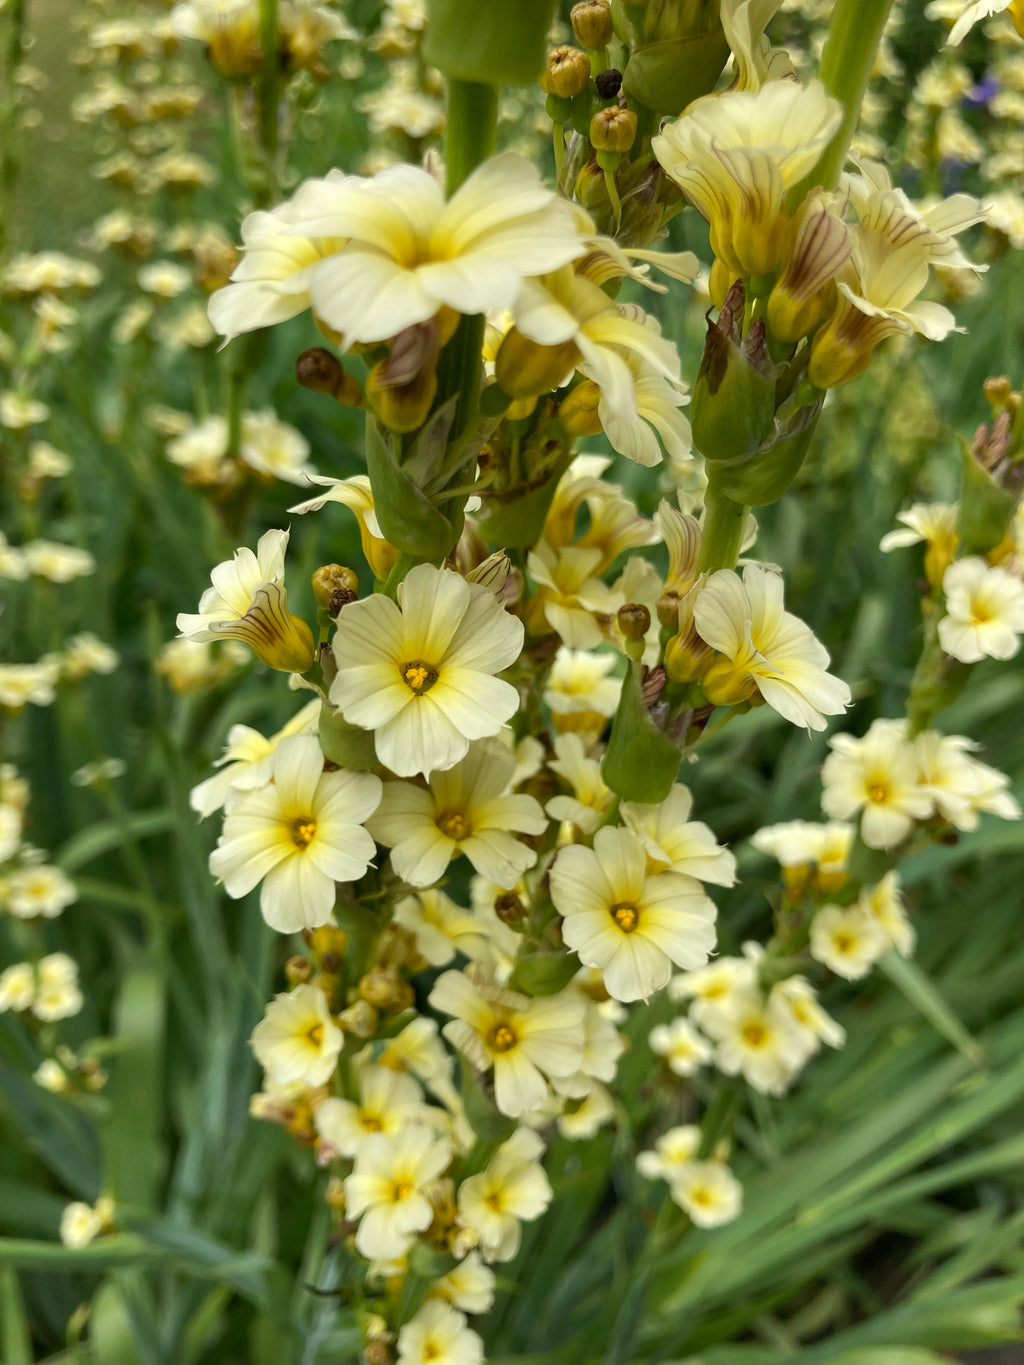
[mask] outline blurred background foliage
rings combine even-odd
[[[70,1101],[33,1084],[40,1043],[9,1013],[0,1019],[0,1359],[126,1365],[325,1365],[353,1358],[360,1340],[348,1305],[331,1295],[347,1249],[329,1243],[322,1177],[282,1131],[247,1116],[257,1078],[246,1041],[279,977],[287,945],[266,929],[252,901],[226,901],[205,868],[215,829],[198,825],[187,800],[239,720],[270,732],[298,708],[282,681],[255,663],[205,690],[178,696],[153,669],[178,611],[193,609],[213,565],[269,527],[293,524],[289,576],[298,612],[312,613],[309,573],[321,562],[351,563],[370,585],[350,513],[334,505],[313,518],[288,518],[296,489],[269,483],[242,513],[229,516],[183,482],[146,415],[155,403],[200,415],[221,410],[234,363],[243,355],[252,407],[271,407],[308,437],[318,471],[341,478],[361,470],[359,416],[295,385],[294,356],[319,339],[307,318],[268,331],[223,353],[111,341],[113,321],[134,295],[138,262],[105,252],[102,285],[81,303],[75,346],[40,369],[37,393],[53,409],[45,436],[72,457],[71,473],[32,499],[17,496],[17,433],[6,433],[3,529],[15,544],[40,534],[92,551],[96,574],[67,585],[7,583],[0,627],[6,659],[33,660],[83,628],[116,645],[121,667],[2,721],[3,753],[31,782],[30,834],[78,884],[78,905],[46,928],[47,946],[79,961],[87,1005],[59,1028],[64,1044],[99,1057],[111,1075],[105,1090]],[[971,1035],[958,1051],[901,987],[881,974],[855,992],[836,980],[824,1000],[849,1030],[846,1049],[821,1058],[783,1101],[744,1091],[734,1165],[746,1188],[744,1217],[712,1233],[692,1229],[671,1252],[632,1162],[645,1131],[626,1122],[585,1144],[553,1144],[554,1203],[502,1276],[487,1349],[492,1362],[690,1362],[705,1365],[920,1365],[996,1343],[1020,1342],[1024,1276],[1024,941],[1020,932],[1024,838],[1019,825],[986,824],[953,846],[927,848],[904,865],[923,969]],[[827,644],[857,700],[843,727],[861,734],[873,717],[900,714],[918,648],[918,550],[880,555],[877,541],[911,500],[955,497],[961,440],[984,418],[983,379],[1024,373],[1024,266],[992,243],[984,291],[957,305],[964,332],[938,347],[897,349],[827,403],[813,454],[792,493],[760,516],[759,557],[786,567],[788,603]],[[826,737],[795,731],[765,707],[729,725],[686,774],[698,815],[740,854],[741,884],[718,897],[723,952],[768,925],[771,869],[743,841],[769,821],[816,816]],[[31,62],[47,75],[38,125],[22,135],[14,248],[77,251],[81,233],[119,197],[88,168],[109,131],[71,120],[69,110],[88,73],[70,65],[75,10],[41,0],[30,9]],[[359,165],[371,146],[355,97],[381,83],[380,61],[319,88],[298,120],[287,180]],[[186,198],[164,189],[145,205],[160,222],[215,221],[234,239],[245,200],[215,85],[198,48],[179,57],[208,91],[188,146],[211,160],[219,180]],[[1023,661],[982,666],[942,728],[975,737],[1024,797]],[[645,1040],[648,1019],[623,1064],[624,1090],[645,1122],[685,1122],[692,1109],[687,1089],[660,1081]],[[880,137],[895,138],[914,77],[936,50],[942,30],[911,14],[893,42],[905,76],[885,83]],[[104,1191],[117,1200],[120,1231],[76,1252],[56,1242],[63,1205]],[[656,308],[692,379],[701,347],[702,303],[678,288]],[[612,471],[649,514],[670,484],[622,461]],[[69,785],[69,773],[110,755],[124,761],[124,775],[90,788]],[[363,33],[377,27],[382,6],[355,0],[345,17]],[[0,302],[0,326],[18,336],[26,305]],[[17,923],[0,919],[0,959],[17,957]],[[689,212],[674,227],[675,246],[701,244]],[[967,57],[983,75],[984,49]]]

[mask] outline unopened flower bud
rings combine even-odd
[[[467,581],[488,587],[499,598],[503,598],[505,589],[512,566],[510,558],[504,550],[499,550],[490,555],[474,568],[465,574]]]
[[[602,428],[598,412],[601,395],[599,387],[593,380],[585,379],[574,387],[558,407],[557,417],[567,435],[575,437],[600,434]]]
[[[619,606],[616,615],[617,624],[625,639],[625,650],[630,658],[639,659],[643,652],[643,638],[651,627],[651,612],[642,602],[628,602],[623,606]]]
[[[509,891],[499,894],[495,899],[494,908],[497,918],[503,923],[511,927],[516,927],[522,924],[526,917],[526,910],[518,894],[513,891]]]
[[[332,925],[324,925],[313,930],[305,936],[314,960],[322,971],[331,975],[336,974],[345,955],[348,941],[345,933]]]
[[[623,153],[627,152],[632,148],[637,132],[637,115],[629,109],[622,109],[617,106],[611,106],[600,110],[592,117],[589,132],[590,141],[596,150]]]
[[[400,989],[402,985],[395,972],[373,969],[360,978],[358,989],[362,999],[379,1010],[389,1010],[394,1008],[404,994]]]
[[[314,347],[302,352],[296,360],[296,378],[300,385],[314,391],[328,394],[347,406],[358,406],[362,398],[362,392],[356,379],[346,372],[337,358],[324,347]]]
[[[325,611],[332,617],[337,615],[341,607],[357,598],[359,586],[357,575],[349,568],[335,564],[328,564],[318,568],[312,576],[312,584],[314,595],[318,608]]]
[[[599,97],[603,100],[611,100],[617,98],[622,85],[622,72],[615,68],[610,68],[595,77],[595,83]]]
[[[576,39],[584,49],[593,50],[605,47],[613,38],[613,28],[611,7],[607,0],[581,0],[571,8],[570,17]]]
[[[547,94],[569,99],[580,92],[588,85],[591,70],[590,61],[585,52],[569,46],[554,48],[548,55],[546,67],[540,78],[541,87]]]
[[[376,1030],[379,1018],[377,1009],[365,1000],[359,999],[338,1015],[338,1023],[343,1030],[359,1038],[370,1038]]]
[[[438,384],[436,368],[440,345],[438,325],[431,320],[405,329],[392,340],[389,356],[374,366],[367,377],[365,389],[367,401],[383,423],[396,433],[406,434],[417,430],[426,419],[437,393]]]
[[[558,387],[581,359],[581,354],[572,339],[557,345],[544,345],[528,339],[513,326],[503,339],[495,359],[495,380],[506,395],[517,400],[535,398]]]
[[[983,387],[984,394],[994,413],[998,413],[1001,409],[1015,405],[1014,400],[1016,396],[1013,392],[1011,382],[1007,376],[994,376],[985,380]]]
[[[302,955],[295,955],[287,960],[284,970],[285,978],[289,987],[308,982],[313,974],[313,965],[309,958]]]
[[[392,1365],[394,1357],[386,1340],[380,1336],[367,1342],[363,1354],[367,1365]]]

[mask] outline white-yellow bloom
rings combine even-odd
[[[701,1137],[700,1129],[695,1125],[682,1125],[670,1129],[656,1140],[654,1149],[639,1152],[636,1162],[638,1171],[647,1179],[663,1179],[671,1181],[675,1173],[695,1159],[700,1145]]]
[[[362,1067],[359,1072],[359,1101],[355,1102],[335,1097],[326,1098],[316,1107],[315,1118],[318,1135],[335,1153],[345,1157],[355,1157],[367,1138],[376,1133],[396,1137],[406,1126],[426,1121],[428,1112],[420,1087],[412,1076],[384,1066],[370,1064]]]
[[[224,885],[230,897],[240,898],[262,881],[260,904],[266,922],[282,934],[329,923],[334,906],[337,882],[350,882],[363,875],[375,853],[373,841],[362,825],[380,803],[381,781],[373,774],[343,770],[325,772],[323,755],[316,737],[296,734],[280,741],[273,755],[273,781],[262,789],[232,792],[220,840],[210,857],[210,870]]]
[[[305,437],[293,427],[279,419],[272,409],[244,413],[242,418],[239,454],[243,462],[261,474],[305,487],[315,472],[308,459],[310,450],[309,444]]]
[[[789,722],[817,730],[825,729],[825,716],[841,713],[850,702],[850,687],[827,672],[829,654],[805,624],[783,609],[783,584],[780,576],[755,565],[747,565],[741,577],[730,569],[713,572],[696,596],[692,613],[699,636],[721,654],[701,680],[708,699],[717,704],[735,704],[759,692],[766,702]]]
[[[5,879],[0,898],[10,913],[18,918],[27,919],[38,917],[55,918],[69,905],[75,902],[78,893],[74,885],[58,867],[43,863],[21,867]]]
[[[398,1335],[398,1353],[396,1365],[483,1365],[483,1340],[466,1325],[466,1317],[447,1303],[435,1298],[427,1301],[413,1317],[400,1328]]]
[[[1015,25],[1020,31],[1021,21],[1018,4],[1013,0],[970,0],[965,4],[955,6],[962,10],[953,24],[947,40],[948,45],[952,47],[958,46],[973,26],[994,15],[1010,10]],[[924,13],[929,18],[946,18],[950,11],[955,12],[955,8],[947,3],[938,3],[934,2],[926,5]]]
[[[786,885],[801,886],[817,872],[818,885],[834,888],[845,880],[847,864],[855,827],[846,822],[836,821],[825,823],[796,820],[765,827],[752,834],[750,842],[754,848],[774,858],[780,865]]]
[[[412,886],[431,886],[443,876],[451,860],[462,852],[482,876],[506,889],[513,887],[525,870],[536,863],[536,852],[515,837],[515,833],[542,834],[548,823],[538,802],[532,796],[507,793],[515,765],[515,755],[502,743],[488,739],[471,745],[466,757],[449,769],[432,773],[426,789],[408,782],[385,782],[380,805],[367,826],[376,841],[390,848],[392,865],[400,877]]]
[[[905,511],[897,514],[897,521],[902,523],[902,529],[893,530],[882,537],[879,547],[885,553],[924,542],[926,546],[925,571],[930,584],[940,588],[945,571],[953,561],[959,540],[956,524],[958,510],[956,504],[935,503],[931,504],[917,503]]]
[[[489,1262],[504,1262],[512,1259],[519,1249],[522,1222],[535,1220],[545,1212],[552,1199],[552,1188],[538,1159],[543,1151],[543,1141],[531,1129],[519,1128],[499,1149],[483,1172],[469,1177],[460,1184],[458,1194],[459,1223],[475,1235],[481,1255]]]
[[[626,829],[606,827],[596,833],[593,850],[577,845],[561,849],[550,871],[551,898],[562,917],[562,935],[567,946],[576,950],[583,965],[600,968],[609,995],[622,1002],[645,998],[668,983],[673,965],[694,969],[704,964],[715,943],[715,907],[693,879],[671,871],[647,875],[647,857],[642,843]]]
[[[236,639],[248,644],[265,663],[282,671],[304,672],[313,661],[314,654],[312,634],[306,622],[288,612],[284,576],[284,558],[290,532],[270,529],[260,538],[255,554],[245,546],[236,550],[232,560],[217,565],[211,572],[211,585],[200,598],[198,614],[179,613],[176,624],[182,637],[194,642],[208,642],[220,639]]]
[[[428,889],[402,899],[395,906],[393,921],[414,936],[416,952],[432,966],[446,966],[459,951],[472,960],[489,960],[491,953],[485,924],[474,914],[458,906],[440,889]]]
[[[549,799],[545,808],[550,818],[573,823],[586,837],[596,832],[614,802],[615,796],[602,779],[599,757],[588,756],[581,736],[573,731],[555,736],[554,743],[556,758],[548,762],[548,767],[572,787],[572,795],[560,795]]]
[[[945,736],[936,731],[924,731],[916,736],[913,743],[921,783],[929,790],[939,815],[959,829],[968,831],[977,827],[980,813],[989,812],[1006,819],[1020,819],[1020,806],[1008,791],[1009,779],[1003,774],[972,756],[978,745],[963,736]]]
[[[428,1292],[428,1298],[442,1299],[461,1312],[474,1315],[488,1312],[493,1305],[495,1293],[495,1274],[482,1260],[478,1251],[474,1249],[457,1265],[433,1284]]]
[[[37,539],[22,546],[22,553],[30,572],[53,583],[64,584],[95,572],[96,564],[94,557],[87,551],[78,547],[65,545],[47,540]]]
[[[523,623],[506,612],[487,586],[471,584],[456,573],[424,564],[410,570],[399,590],[399,605],[381,593],[346,605],[340,613],[334,643],[337,674],[329,697],[351,723],[374,731],[376,751],[381,763],[400,777],[450,768],[468,753],[470,741],[495,735],[518,708],[519,697],[514,687],[494,675],[514,662],[523,646]]]
[[[765,1000],[756,988],[738,992],[731,998],[728,1007],[701,1015],[701,1026],[716,1043],[715,1064],[726,1075],[741,1074],[754,1089],[773,1095],[783,1095],[807,1056],[804,1041],[789,1009],[778,1000]]]
[[[712,1050],[706,1039],[683,1017],[677,1017],[668,1024],[655,1026],[649,1034],[649,1046],[654,1054],[663,1058],[674,1073],[680,1076],[692,1076],[703,1065],[711,1060]]]
[[[53,1022],[76,1015],[82,1009],[84,1002],[78,983],[78,968],[74,960],[64,953],[53,953],[43,957],[36,966],[36,991],[31,1010],[40,1021]]]
[[[16,710],[27,704],[45,706],[53,703],[56,696],[55,686],[60,676],[59,658],[55,656],[45,656],[34,664],[0,664],[0,705]]]
[[[453,1157],[449,1142],[426,1127],[408,1126],[396,1135],[373,1134],[360,1146],[353,1171],[344,1182],[347,1215],[360,1220],[356,1235],[356,1248],[367,1259],[389,1259],[402,1256],[410,1247],[417,1233],[425,1230],[434,1219],[434,1210],[427,1196],[432,1183],[442,1175]]]
[[[823,1042],[832,1047],[843,1046],[846,1037],[845,1030],[827,1014],[818,1001],[814,988],[804,976],[796,975],[777,982],[770,991],[770,1001],[781,1006],[790,1015],[807,1060],[815,1054]]]
[[[50,409],[45,403],[11,390],[0,391],[0,425],[13,430],[22,430],[45,421],[50,415]]]
[[[139,287],[146,292],[165,299],[176,297],[190,287],[193,281],[192,272],[180,264],[170,261],[150,262],[139,270],[138,277]]]
[[[973,663],[987,657],[1003,660],[1013,657],[1020,649],[1020,637],[1024,630],[1024,582],[1000,567],[990,567],[983,558],[971,556],[957,560],[949,566],[942,579],[942,588],[945,598],[946,614],[938,623],[939,641],[944,651],[961,662]]]
[[[727,1165],[716,1160],[694,1161],[685,1164],[673,1174],[669,1188],[670,1196],[687,1214],[696,1226],[707,1229],[724,1225],[738,1217],[742,1210],[742,1187]]]
[[[689,820],[693,801],[691,791],[681,784],[675,784],[664,801],[657,805],[623,802],[620,807],[622,822],[640,841],[646,851],[650,871],[670,871],[685,874],[697,880],[727,887],[736,884],[735,857],[720,845],[707,824]]]
[[[240,724],[233,725],[228,733],[228,740],[223,756],[213,764],[221,771],[193,788],[189,799],[191,808],[204,818],[222,808],[231,790],[250,791],[265,787],[273,778],[274,753],[280,741],[292,735],[315,733],[322,704],[318,698],[308,703],[269,739],[250,727]]]
[[[838,975],[850,980],[860,979],[868,973],[876,961],[890,951],[893,945],[891,939],[876,917],[868,913],[858,904],[846,907],[828,905],[821,908],[813,918],[810,931],[810,952],[813,957]]]
[[[869,917],[875,920],[898,953],[907,958],[913,952],[916,936],[906,912],[901,891],[899,876],[896,871],[889,871],[877,884],[862,891],[856,903],[857,907]]]
[[[582,1056],[583,1001],[571,992],[531,999],[491,983],[479,970],[469,974],[449,970],[439,977],[428,999],[432,1007],[453,1017],[443,1028],[444,1035],[481,1072],[493,1066],[496,1105],[501,1112],[515,1118],[542,1106],[549,1095],[545,1076],[564,1077],[577,1072]]]
[[[822,809],[831,817],[842,820],[851,819],[862,812],[861,837],[870,848],[893,848],[909,834],[915,821],[927,819],[933,811],[933,799],[926,786],[922,785],[913,747],[906,741],[904,721],[876,720],[861,739],[845,734],[833,735],[830,740],[831,752],[822,767]]]
[[[551,713],[556,728],[562,731],[581,730],[600,733],[607,719],[615,714],[621,689],[621,679],[607,676],[615,667],[617,659],[614,653],[597,654],[561,646],[558,651],[547,678],[543,698]]]
[[[300,984],[290,991],[278,994],[267,1007],[264,1018],[253,1031],[251,1042],[254,1054],[272,1083],[282,1085],[299,1082],[311,1088],[325,1084],[334,1072],[345,1036],[332,1019],[324,992],[314,985]]]
[[[35,998],[36,990],[36,981],[35,970],[31,962],[19,962],[6,967],[0,974],[0,1014],[9,1011],[20,1012],[30,1008]]]
[[[737,997],[755,988],[757,973],[756,964],[748,957],[718,957],[706,966],[677,975],[670,981],[669,994],[674,1001],[690,1000],[690,1017],[707,1032],[706,1020],[714,1014],[730,1010]]]
[[[758,92],[738,90],[699,100],[652,140],[652,150],[663,167],[710,225],[712,251],[733,273],[734,278],[770,274],[783,263],[791,224],[786,209],[786,197],[813,168],[842,120],[842,109],[818,81],[804,87],[791,80],[767,82]]]
[[[112,1230],[114,1209],[113,1201],[107,1196],[101,1196],[93,1206],[79,1201],[65,1205],[61,1218],[59,1232],[61,1243],[72,1249],[80,1249],[88,1245],[97,1237]]]

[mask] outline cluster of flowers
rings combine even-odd
[[[9,764],[0,768],[0,908],[14,922],[55,919],[78,898],[75,886],[59,868],[46,862],[46,852],[28,843],[23,838],[29,797],[28,784]],[[39,1023],[50,1023],[78,1014],[84,1002],[78,984],[78,966],[65,952],[54,952],[6,965],[0,973],[0,1011],[29,1012]],[[14,943],[28,942],[24,934],[14,934]],[[36,934],[32,939],[40,945],[43,939]]]

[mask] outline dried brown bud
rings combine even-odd
[[[380,1011],[393,1009],[403,997],[402,984],[394,972],[372,969],[360,979],[358,989],[362,999]]]
[[[367,1342],[363,1354],[367,1365],[392,1365],[394,1359],[387,1341],[383,1338],[378,1337]]]
[[[642,603],[628,603],[619,608],[617,614],[618,626],[626,640],[632,642],[639,642],[643,640],[651,624],[651,615],[649,609]]]
[[[357,381],[345,371],[339,360],[324,347],[314,347],[302,352],[296,360],[296,377],[299,384],[314,391],[328,394],[347,406],[359,406],[363,395]]]
[[[617,98],[623,82],[622,72],[615,68],[610,68],[595,77],[595,83],[599,97],[603,100],[611,100]]]
[[[496,898],[494,904],[495,913],[499,920],[508,925],[514,927],[523,923],[526,915],[525,908],[519,896],[513,891],[500,893]]]

